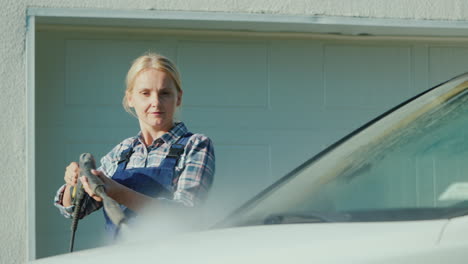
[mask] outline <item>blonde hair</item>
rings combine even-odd
[[[128,98],[129,94],[133,91],[135,81],[139,74],[144,71],[150,69],[160,70],[165,72],[170,75],[175,84],[178,94],[182,93],[181,85],[180,74],[175,64],[170,60],[168,58],[156,53],[147,53],[134,60],[127,74],[126,79],[126,88],[124,97],[122,102],[124,109],[132,115],[136,116],[128,104]]]

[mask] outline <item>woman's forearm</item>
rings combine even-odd
[[[155,202],[155,200],[149,196],[142,194],[131,189],[125,186],[115,182],[116,185],[108,191],[107,195],[113,199],[120,204],[125,206],[133,211],[137,212],[143,208],[144,206]]]
[[[68,207],[72,205],[71,193],[71,187],[73,186],[67,185],[66,184],[65,189],[62,198],[62,204],[64,207]]]

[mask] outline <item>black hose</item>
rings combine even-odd
[[[78,222],[80,218],[80,214],[81,210],[84,200],[85,196],[85,192],[81,182],[78,178],[77,183],[77,184],[71,192],[73,193],[76,189],[76,194],[72,195],[73,199],[73,203],[75,207],[73,213],[72,217],[71,232],[71,236],[70,247],[69,251],[73,253],[74,246],[75,234],[78,226]],[[80,167],[82,165],[80,160]]]
[[[77,192],[75,196],[74,204],[75,206],[74,211],[72,217],[71,231],[70,252],[73,252],[75,233],[77,229],[79,217],[85,194],[84,196],[84,192],[85,193],[81,184],[77,184],[76,189],[77,187]]]

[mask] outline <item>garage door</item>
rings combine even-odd
[[[99,158],[124,138],[135,135],[138,131],[138,122],[123,110],[121,103],[124,90],[124,78],[132,60],[147,51],[159,52],[173,59],[181,70],[184,93],[183,106],[179,113],[179,119],[184,121],[192,131],[204,133],[214,140],[217,159],[217,172],[205,219],[209,225],[316,153],[365,122],[414,94],[468,69],[468,49],[464,43],[458,44],[401,40],[397,41],[356,39],[323,39],[285,35],[210,34],[201,32],[196,34],[162,31],[142,31],[135,33],[127,31],[55,29],[42,28],[37,34],[36,63],[36,233],[37,258],[67,252],[70,235],[69,224],[52,205],[52,198],[58,186],[62,185],[64,168],[71,161],[77,160],[80,153],[90,152]],[[91,248],[105,243],[102,214],[98,212],[80,222],[75,249]]]

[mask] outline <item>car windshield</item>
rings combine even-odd
[[[466,76],[462,76],[427,92],[385,115],[356,132],[341,143],[327,151],[318,158],[313,158],[242,207],[232,217],[231,225],[246,225],[292,223],[382,221],[424,220],[456,217],[468,213],[468,94]]]

